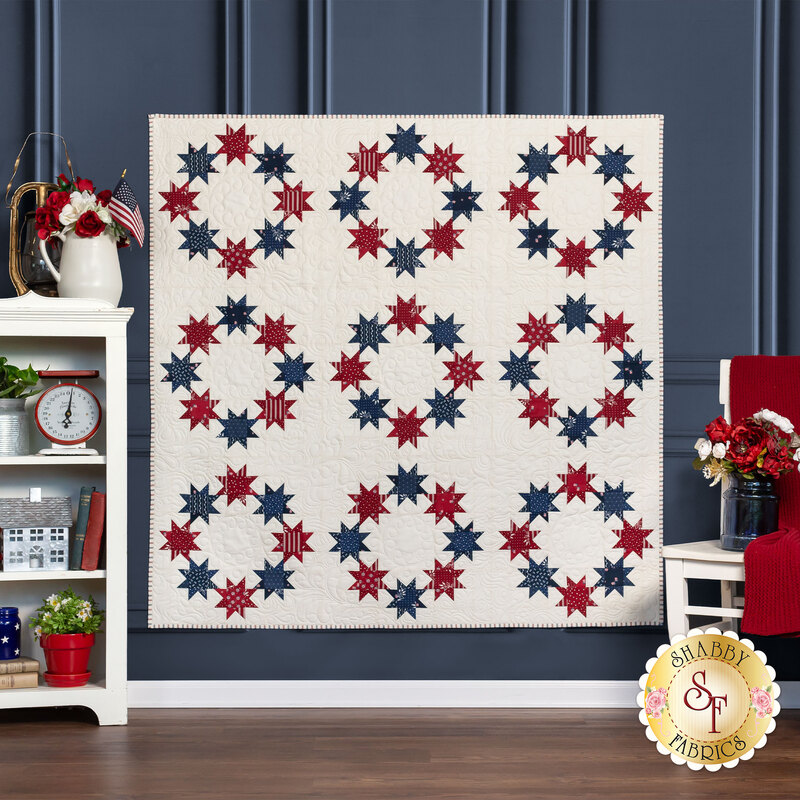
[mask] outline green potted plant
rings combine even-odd
[[[44,652],[47,669],[43,676],[48,685],[58,687],[76,687],[86,685],[92,673],[88,671],[88,662],[96,632],[101,626],[104,616],[91,595],[85,600],[74,592],[70,587],[46,598],[31,620],[30,625]]]
[[[28,424],[25,409],[25,399],[41,391],[33,388],[39,381],[38,375],[31,365],[24,369],[9,364],[7,357],[0,357],[0,456],[28,455]]]

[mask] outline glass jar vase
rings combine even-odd
[[[779,498],[777,492],[775,479],[758,476],[749,480],[737,475],[730,475],[728,479],[728,487],[723,494],[723,517],[721,539],[722,549],[737,551],[744,551],[748,544],[761,535],[772,533],[778,529],[778,512]]]

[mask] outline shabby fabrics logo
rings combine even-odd
[[[767,664],[765,653],[754,650],[752,642],[732,632],[710,628],[705,631],[695,630],[673,637],[670,645],[662,645],[646,665],[647,673],[640,678],[641,691],[636,700],[642,710],[639,717],[650,740],[656,742],[657,750],[678,765],[686,764],[693,770],[717,771],[723,766],[730,768],[747,759],[767,743],[767,735],[775,729],[775,718],[781,709],[776,700],[779,692],[774,669]]]

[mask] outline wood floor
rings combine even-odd
[[[196,800],[293,800],[298,797],[325,800],[392,800],[399,797],[426,800],[483,800],[569,798],[754,798],[800,798],[800,711],[783,712],[766,748],[733,770],[696,774],[657,755],[632,710],[521,710],[517,711],[449,710],[236,710],[132,710],[128,727],[99,728],[91,724],[91,713],[74,710],[0,712],[0,797],[18,800],[107,800],[181,798]]]

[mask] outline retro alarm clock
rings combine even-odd
[[[52,443],[52,447],[39,450],[40,455],[99,455],[97,451],[85,445],[99,430],[102,417],[102,410],[99,400],[89,389],[73,380],[81,378],[96,378],[100,373],[96,370],[42,370],[37,372],[40,378],[56,378],[60,382],[43,391],[34,407],[34,420],[41,434]]]

